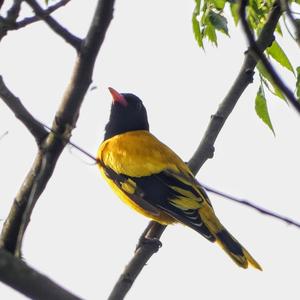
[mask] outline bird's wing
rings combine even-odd
[[[211,205],[205,192],[196,180],[187,166],[173,151],[163,144],[148,132],[141,131],[128,133],[117,136],[105,142],[98,152],[98,156],[103,163],[103,167],[107,177],[114,181],[115,185],[120,189],[135,203],[153,215],[158,215],[161,210],[172,217],[196,230],[210,240],[214,240],[214,237],[202,220],[199,209],[207,207],[212,210]]]
[[[130,177],[123,174],[119,174],[110,168],[105,166],[106,165],[102,165],[102,169],[106,178],[112,181],[119,190],[120,190],[137,205],[154,216],[159,216],[159,210],[149,202],[144,199],[144,192],[141,188],[137,186],[136,182]]]
[[[161,182],[161,189],[166,188],[170,190],[169,194],[166,198],[166,201],[162,201],[156,205],[165,212],[169,214],[182,223],[192,228],[203,235],[206,238],[211,241],[215,241],[215,237],[210,231],[203,220],[200,211],[208,211],[213,213],[213,209],[205,192],[195,179],[191,173],[185,173],[185,172],[177,174],[169,170],[166,170],[161,173],[155,175],[157,179]]]

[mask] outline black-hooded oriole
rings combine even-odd
[[[210,201],[205,191],[198,182],[187,165],[170,149],[149,132],[149,127],[146,109],[140,99],[132,94],[118,93],[115,89],[109,88],[111,94],[113,98],[109,121],[105,128],[104,140],[100,146],[97,154],[98,164],[102,174],[116,194],[128,205],[140,213],[162,224],[182,223],[193,229],[212,242],[217,242],[239,267],[247,268],[249,264],[256,268],[261,270],[260,266],[244,247],[225,229],[216,216]]]

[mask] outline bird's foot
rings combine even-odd
[[[136,252],[141,248],[145,246],[149,246],[154,248],[156,253],[162,245],[161,241],[157,238],[151,238],[143,237],[141,238],[140,238],[138,243],[135,249],[135,253]]]

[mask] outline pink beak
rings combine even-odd
[[[111,87],[108,88],[113,98],[113,102],[116,103],[122,104],[121,105],[126,107],[128,104],[128,103],[125,97],[121,94]]]

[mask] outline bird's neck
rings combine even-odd
[[[148,123],[143,126],[136,126],[133,124],[129,124],[126,126],[112,126],[112,124],[108,123],[105,128],[104,141],[109,139],[117,135],[118,135],[134,131],[141,131],[139,130],[149,131],[149,127]]]

